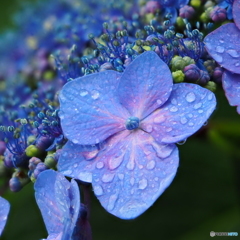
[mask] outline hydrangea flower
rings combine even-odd
[[[109,212],[122,219],[131,219],[138,216],[150,207],[169,185],[172,181],[177,171],[179,159],[178,150],[174,143],[184,140],[198,130],[207,120],[215,108],[216,102],[214,94],[208,90],[194,84],[182,83],[173,85],[171,73],[167,65],[154,52],[150,51],[142,54],[129,64],[124,72],[120,73],[110,70],[89,75],[73,80],[65,85],[60,94],[60,117],[64,134],[70,140],[63,149],[59,160],[58,169],[64,174],[92,184],[95,193],[104,208]]]
[[[35,189],[35,195],[37,203],[41,211],[44,221],[46,227],[49,235],[47,240],[68,240],[81,239],[79,237],[80,227],[78,223],[80,216],[80,198],[79,189],[77,184],[75,180],[71,180],[71,184],[61,173],[56,172],[52,170],[46,170],[41,173],[38,177],[34,187]]]
[[[1,197],[0,198],[0,237],[2,233],[6,223],[10,208],[10,205],[8,201]]]
[[[228,23],[218,28],[214,31],[207,35],[204,40],[206,48],[208,52],[215,61],[219,63],[222,67],[226,69],[223,74],[222,80],[222,84],[227,98],[231,106],[238,106],[237,110],[240,115],[240,49],[239,45],[240,33],[240,0],[235,0],[233,4],[233,16],[235,23]]]

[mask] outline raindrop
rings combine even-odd
[[[197,111],[199,112],[197,113],[203,113],[203,110],[201,109]]]
[[[215,54],[212,56],[217,62],[221,63],[223,61],[223,57],[217,54]]]
[[[162,102],[159,98],[157,101],[158,106],[159,105],[163,104],[162,103]]]
[[[176,106],[172,106],[170,109],[171,112],[177,112],[178,110],[178,108]]]
[[[73,139],[72,141],[74,144],[78,144],[79,141],[77,139]]]
[[[180,121],[182,124],[186,124],[188,120],[187,119],[186,117],[182,117],[180,120]]]
[[[221,53],[223,53],[225,51],[224,47],[220,46],[217,46],[216,48],[216,52]]]
[[[239,55],[237,51],[233,49],[229,49],[228,51],[227,49],[227,53],[232,57],[235,58],[239,57]]]
[[[144,189],[146,188],[148,184],[147,179],[143,178],[145,179],[141,179],[139,182],[139,187],[138,188],[143,190]]]
[[[88,93],[88,91],[84,90],[80,92],[80,95],[83,97],[87,95]]]
[[[103,190],[101,186],[94,186],[94,192],[96,196],[101,196],[103,194]]]
[[[158,179],[160,178],[156,177],[154,179],[156,182],[160,180]]]
[[[115,175],[114,173],[107,173],[103,175],[102,180],[104,183],[107,183],[112,181]]]
[[[172,145],[160,145],[153,143],[152,145],[154,149],[156,152],[157,156],[161,158],[165,158],[169,156],[170,156],[171,152],[172,154],[173,149]]]
[[[155,161],[151,160],[151,161],[147,163],[147,169],[151,170],[155,168],[155,163],[156,165]]]
[[[238,61],[236,64],[235,62],[235,66],[238,67],[240,64]]]
[[[176,143],[179,145],[181,145],[185,144],[185,143],[187,139],[185,139]]]
[[[148,133],[152,132],[153,128],[152,125],[147,125],[145,129],[147,133],[148,131]]]
[[[92,92],[92,97],[94,100],[98,99],[100,94],[99,93],[98,91],[94,90]]]
[[[124,179],[124,174],[120,173],[119,172],[118,177],[121,181],[122,180]]]
[[[102,162],[97,162],[96,166],[98,169],[102,169],[104,167],[104,163]]]
[[[171,132],[172,130],[172,128],[170,127],[168,128],[166,128],[166,132]]]
[[[208,121],[207,121],[202,125],[205,126],[208,124]]]
[[[220,43],[224,43],[224,40],[222,39],[219,40]]]
[[[156,117],[153,119],[154,124],[155,123],[161,123],[165,121],[167,119],[162,115],[160,115]]]
[[[127,166],[126,166],[128,170],[133,170],[135,166],[134,160],[132,159],[133,158],[129,159]]]
[[[123,156],[121,155],[117,157],[113,157],[115,158],[111,157],[109,160],[109,168],[112,170],[117,168],[118,167],[119,167],[123,160]]]
[[[92,182],[92,174],[88,172],[80,172],[78,175],[78,179],[85,182],[90,182],[88,183]]]
[[[113,210],[115,206],[116,200],[118,199],[118,195],[116,194],[110,196],[107,208],[109,211]]]
[[[72,166],[75,168],[77,168],[78,164],[76,163]]]
[[[187,94],[186,97],[186,101],[190,103],[194,101],[195,101],[196,97],[194,93],[192,92],[191,92]]]
[[[194,105],[194,109],[199,109],[202,105],[202,103],[200,102]]]
[[[171,101],[172,104],[176,105],[177,103],[177,101],[174,97]]]
[[[133,186],[135,182],[135,179],[132,177],[131,176],[130,183],[132,186]]]
[[[213,94],[209,94],[208,97],[209,102],[211,99],[212,101],[213,95]]]
[[[190,126],[194,126],[194,123],[193,122],[189,122],[188,125]]]

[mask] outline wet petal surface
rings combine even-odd
[[[45,224],[49,235],[58,239],[58,234],[63,234],[63,239],[70,239],[77,220],[80,209],[80,199],[79,190],[76,182],[72,179],[71,183],[60,173],[58,173],[52,170],[46,170],[39,175],[36,182],[34,186],[35,190],[35,195],[37,203],[41,211],[43,218]]]
[[[157,142],[162,143],[175,143],[184,140],[191,135],[197,131],[206,122],[213,111],[215,109],[216,103],[215,95],[210,91],[195,84],[183,83],[178,84],[174,84],[173,90],[171,95],[169,99],[163,106],[141,122],[140,128],[141,128],[148,132],[154,137]]]
[[[0,235],[1,235],[6,223],[10,208],[10,205],[8,201],[1,197],[0,198]]]
[[[236,0],[233,2],[233,6],[232,11],[234,21],[237,27],[240,29],[240,0]]]
[[[231,106],[238,106],[237,109],[237,111],[240,115],[240,74],[234,74],[228,71],[223,72],[222,83],[225,93],[225,94]]]
[[[102,205],[107,211],[120,218],[125,219],[131,219],[136,217],[148,209],[169,185],[172,181],[176,173],[178,165],[178,151],[175,145],[158,145],[151,136],[143,131],[139,130],[135,130],[130,133],[130,131],[124,131],[115,135],[109,140],[105,146],[93,160],[88,161],[84,160],[79,163],[78,172],[85,173],[86,169],[92,171],[92,183],[94,192],[100,201]]]
[[[131,116],[137,117],[141,119],[145,117],[166,102],[171,92],[173,83],[171,73],[167,65],[160,59],[156,53],[150,51],[142,54],[133,61],[126,69],[122,75],[119,84],[118,91],[119,101],[129,112]]]
[[[116,89],[118,85],[118,81],[121,74],[115,71],[110,71],[110,70],[86,76],[73,80],[65,85],[62,90],[59,97],[60,103],[60,112],[61,126],[66,137],[73,142],[79,144],[96,144],[104,140],[113,134],[125,128],[125,121],[129,115],[126,110],[116,101]]]
[[[240,73],[240,41],[239,43],[240,35],[240,29],[238,29],[234,23],[230,23],[223,25],[212,32],[206,36],[204,40],[206,48],[208,52],[213,58],[216,62],[217,62],[223,67],[232,72],[236,73]]]

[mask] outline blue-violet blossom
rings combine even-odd
[[[222,79],[222,84],[227,98],[231,106],[237,106],[237,111],[240,115],[240,40],[240,0],[235,0],[233,4],[233,16],[235,24],[233,23],[228,23],[221,26],[214,31],[207,35],[204,40],[206,49],[213,59],[226,69],[223,74]]]
[[[9,212],[10,208],[10,205],[8,201],[1,197],[0,198],[0,237],[5,226]]]
[[[215,108],[216,102],[214,94],[208,90],[197,85],[188,83],[173,84],[172,75],[167,65],[153,51],[148,51],[139,56],[129,64],[123,73],[110,70],[92,74],[73,80],[65,85],[60,93],[60,116],[63,132],[69,140],[62,151],[57,168],[64,174],[82,181],[92,183],[94,192],[105,209],[112,214],[123,219],[133,219],[148,209],[171,183],[177,171],[179,159],[177,147],[174,143],[184,140],[198,130],[207,120]]]

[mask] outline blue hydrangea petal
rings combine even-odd
[[[53,234],[49,235],[47,239],[45,240],[64,240],[66,239],[62,238],[62,233],[58,233],[60,234]]]
[[[130,114],[118,103],[113,99],[116,99],[116,90],[121,74],[115,71],[109,71],[92,74],[73,80],[65,85],[62,90],[59,97],[60,103],[60,111],[59,115],[61,120],[61,126],[66,137],[74,143],[87,145],[99,143],[107,138],[111,135],[125,128],[125,121]]]
[[[1,197],[0,198],[0,237],[5,226],[9,212],[10,208],[10,205],[8,201]]]
[[[59,234],[63,233],[62,239],[70,239],[74,228],[76,223],[80,208],[80,198],[77,184],[73,179],[70,183],[63,175],[52,170],[46,170],[39,175],[36,182],[34,186],[35,192],[35,197],[38,205],[41,211],[45,225],[47,229],[49,235]]]
[[[171,92],[172,86],[173,85],[171,72],[166,64],[159,58],[157,54],[151,51],[147,51],[139,56],[131,63],[129,65],[124,72],[120,80],[118,90],[118,94],[120,103],[128,110],[131,116],[137,117],[140,119],[144,118],[164,103],[168,98]]]
[[[212,57],[215,61],[216,61],[223,67],[232,72],[236,73],[240,73],[240,46],[239,42],[240,36],[240,31],[236,26],[234,23],[230,23],[223,25],[217,29],[206,36],[204,40],[206,48],[208,52]]]
[[[235,0],[233,3],[232,10],[233,18],[235,23],[240,30],[240,0]]]
[[[181,83],[177,84],[174,84],[172,93],[169,99],[161,108],[157,110],[144,120],[140,126],[142,128],[153,136],[157,142],[162,143],[175,143],[184,140],[190,136],[198,130],[208,119],[214,110],[216,106],[216,100],[215,95],[211,91],[195,84],[185,83]]]
[[[99,148],[95,145],[91,146],[84,146],[72,143],[71,141],[68,141],[63,148],[58,162],[58,170],[64,174],[66,176],[78,179],[84,182],[92,183],[92,172],[95,168],[95,164],[92,160],[96,157],[99,152]]]
[[[237,109],[237,111],[240,115],[240,74],[234,74],[228,71],[226,71],[223,73],[222,82],[223,88],[225,92],[225,94],[231,106],[238,106]]]

